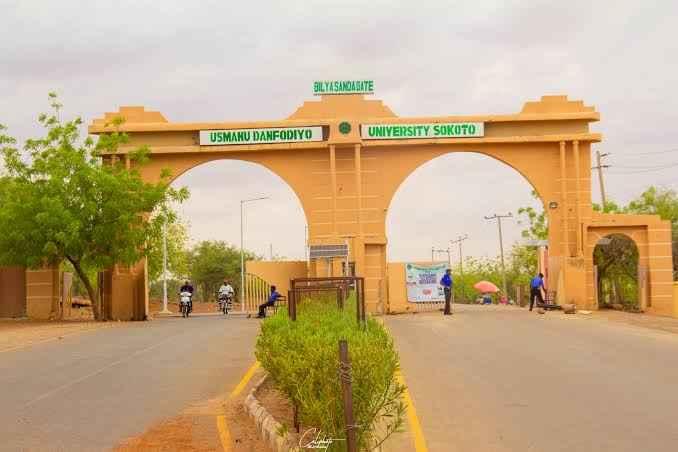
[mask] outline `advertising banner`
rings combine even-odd
[[[448,267],[448,263],[421,265],[409,263],[405,264],[406,274],[407,300],[410,302],[444,302],[444,294],[443,289],[439,283]]]

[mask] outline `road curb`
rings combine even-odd
[[[287,436],[281,437],[278,432],[282,430],[282,425],[274,418],[258,400],[255,395],[260,386],[270,377],[266,374],[259,382],[255,384],[245,399],[244,404],[245,409],[250,416],[254,420],[259,436],[276,452],[296,452],[301,451],[301,448],[293,443]]]

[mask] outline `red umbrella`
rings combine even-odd
[[[473,286],[475,289],[482,293],[495,293],[499,291],[498,287],[494,284],[490,282],[486,281],[480,281]]]

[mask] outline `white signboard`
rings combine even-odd
[[[484,137],[484,122],[458,122],[456,123],[431,123],[409,124],[361,124],[361,137],[366,140],[386,140],[440,138],[459,138]]]
[[[322,126],[311,126],[307,127],[262,128],[256,129],[204,130],[200,131],[200,146],[219,145],[265,144],[280,143],[305,142],[312,142],[323,141],[323,135]]]
[[[444,292],[440,282],[448,266],[446,263],[438,264],[422,265],[407,263],[405,266],[406,276],[407,298],[408,302],[440,302],[444,301]]]

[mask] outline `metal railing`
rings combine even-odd
[[[242,300],[241,296],[244,297],[245,303],[244,311],[252,313],[257,311],[259,306],[260,305],[266,302],[270,294],[271,284],[254,274],[246,273],[245,276],[245,285],[234,308],[235,313],[242,310]]]

